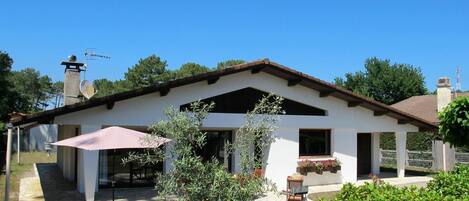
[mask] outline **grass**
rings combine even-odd
[[[10,200],[18,201],[20,179],[25,177],[34,176],[33,165],[35,163],[56,163],[56,155],[55,153],[48,157],[46,152],[21,152],[20,157],[20,164],[17,163],[17,157],[14,153],[11,158],[11,162],[10,193]],[[4,197],[5,185],[5,174],[3,171],[0,175],[0,198],[2,201]]]

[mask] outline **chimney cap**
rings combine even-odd
[[[438,87],[451,87],[450,80],[448,77],[441,77],[438,79],[437,86]]]

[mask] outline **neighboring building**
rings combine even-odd
[[[439,123],[438,116],[438,112],[442,111],[449,103],[457,97],[465,96],[469,97],[469,92],[465,92],[461,93],[452,92],[450,81],[448,77],[439,78],[437,85],[437,91],[435,95],[428,95],[414,96],[394,104],[391,106],[405,112],[406,112],[420,118],[437,125]],[[443,143],[440,141],[435,141],[433,145],[433,159],[434,157],[433,169],[438,170],[447,170],[451,169],[454,165],[455,161],[455,151],[447,143],[443,148]]]
[[[414,96],[394,104],[391,106],[400,110],[405,111],[408,113],[426,120],[433,123],[437,124],[439,123],[438,116],[438,100],[440,100],[440,107],[446,106],[449,102],[453,100],[457,97],[469,97],[469,92],[465,92],[459,93],[451,92],[441,93],[441,88],[445,88],[450,91],[451,91],[450,85],[439,85],[440,91],[437,90],[437,94],[428,95]],[[446,80],[448,78],[441,78]]]
[[[405,167],[406,133],[410,132],[425,131],[433,131],[437,129],[435,123],[415,116],[389,106],[353,93],[326,82],[267,60],[261,60],[215,71],[100,98],[96,98],[55,109],[25,116],[18,116],[12,119],[13,124],[19,126],[38,122],[58,124],[58,140],[94,131],[109,126],[120,126],[145,131],[152,123],[165,119],[164,110],[171,106],[183,108],[189,103],[199,100],[214,101],[216,106],[203,123],[203,129],[208,131],[208,145],[204,149],[204,157],[216,156],[231,172],[239,172],[239,155],[223,155],[223,144],[227,141],[236,141],[235,131],[244,123],[244,113],[251,108],[262,95],[271,92],[286,98],[283,107],[287,114],[281,115],[277,130],[274,134],[277,139],[270,147],[266,161],[265,176],[275,182],[280,189],[285,188],[287,176],[295,173],[299,160],[325,160],[333,158],[338,159],[342,165],[342,182],[356,182],[359,175],[379,174],[379,136],[384,133],[394,133],[396,137],[398,177],[404,177]],[[109,162],[109,151],[84,151],[71,148],[59,147],[57,163],[66,178],[76,182],[80,192],[84,192],[91,201],[92,190],[109,186],[109,171],[112,166]],[[129,166],[117,168],[119,183],[129,186],[142,186],[146,184],[145,168],[167,172],[171,170],[171,160],[167,160],[162,164],[152,167],[141,167]],[[120,151],[124,155],[127,151]]]

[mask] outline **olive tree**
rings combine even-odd
[[[205,104],[199,101],[191,104],[190,108],[182,111],[172,106],[165,111],[166,119],[151,125],[151,136],[145,139],[142,143],[152,143],[156,136],[169,138],[173,141],[165,147],[170,151],[157,147],[148,150],[143,154],[131,153],[123,162],[157,163],[163,160],[171,160],[173,168],[167,173],[159,173],[155,179],[158,195],[162,198],[174,197],[179,200],[252,200],[269,190],[273,189],[271,183],[265,178],[253,175],[250,171],[256,162],[250,159],[253,155],[248,144],[248,139],[255,139],[258,147],[266,148],[274,141],[272,134],[276,127],[277,115],[281,110],[281,98],[273,95],[269,95],[259,100],[254,109],[246,114],[246,122],[236,134],[241,135],[234,144],[226,145],[226,149],[232,154],[235,150],[240,153],[243,171],[237,174],[231,174],[215,158],[210,161],[204,161],[202,157],[197,154],[197,150],[201,149],[206,145],[207,133],[201,130],[202,124],[215,104]]]

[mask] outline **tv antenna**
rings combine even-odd
[[[456,92],[460,92],[461,90],[461,70],[459,66],[458,66],[456,70],[457,77],[456,86]]]
[[[84,54],[86,58],[86,60],[95,60],[99,58],[102,59],[111,59],[111,57],[109,56],[96,53],[96,48],[88,48],[84,50],[86,51],[85,52]]]

